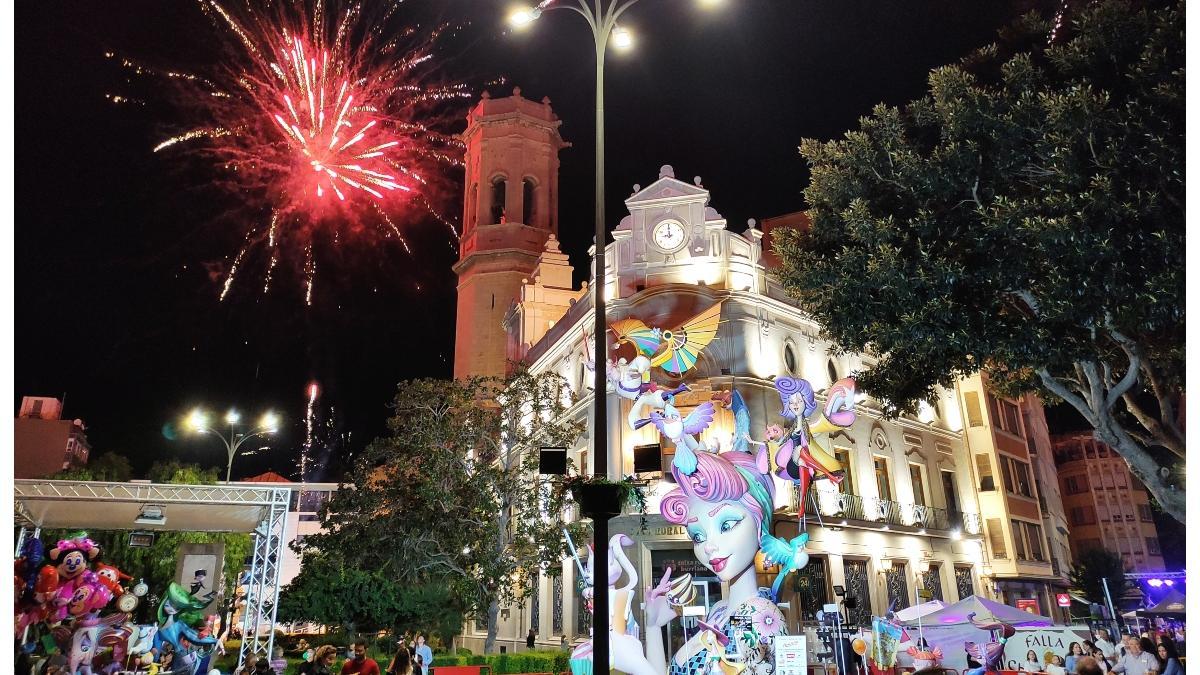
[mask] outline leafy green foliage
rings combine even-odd
[[[309,621],[330,625],[342,625],[351,633],[367,633],[384,630],[436,633],[447,641],[461,629],[465,617],[458,601],[445,583],[401,584],[377,570],[368,570],[341,563],[315,551],[305,556],[301,572],[281,592],[278,614],[281,621]]]
[[[396,414],[388,423],[390,434],[373,442],[361,455],[322,514],[323,533],[309,536],[304,543],[353,570],[367,570],[400,586],[445,579],[467,613],[489,617],[488,651],[493,644],[500,605],[520,604],[535,586],[542,564],[557,563],[565,555],[562,515],[567,499],[560,480],[538,477],[539,447],[572,447],[583,427],[565,415],[572,402],[569,385],[556,374],[533,375],[520,370],[506,379],[478,378],[459,381],[419,380],[400,383],[393,405]]]
[[[901,108],[879,105],[840,141],[804,140],[800,149],[813,169],[806,195],[813,224],[809,230],[778,231],[774,245],[783,265],[778,278],[842,350],[876,353],[880,362],[858,380],[892,414],[911,411],[956,378],[982,370],[998,393],[1011,395],[1030,390],[1071,404],[1096,430],[1097,437],[1117,450],[1170,514],[1183,521],[1183,491],[1159,476],[1160,457],[1146,448],[1165,448],[1172,462],[1184,460],[1184,434],[1176,413],[1181,405],[1184,338],[1184,79],[1182,2],[1105,1],[1086,5],[1052,45],[1045,44],[1051,22],[1032,14],[1002,34],[1005,40],[930,74],[928,95]]]
[[[181,484],[204,485],[216,484],[222,478],[219,469],[212,467],[203,468],[195,464],[182,463],[174,460],[153,463],[148,473],[148,477],[152,482]]]
[[[1074,589],[1080,593],[1089,601],[1104,605],[1106,601],[1102,579],[1107,579],[1109,592],[1115,604],[1123,597],[1128,588],[1128,583],[1124,575],[1126,570],[1121,555],[1102,548],[1091,548],[1080,553],[1076,558],[1070,577]]]
[[[132,477],[132,468],[129,461],[126,457],[115,453],[107,452],[89,461],[86,466],[77,468],[63,470],[51,476],[50,479],[59,480],[72,480],[118,482],[128,482]]]

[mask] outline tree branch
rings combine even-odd
[[[1046,388],[1076,409],[1094,427],[1098,424],[1095,413],[1085,400],[1070,390],[1050,374],[1046,368],[1042,368],[1036,371],[1041,381]]]

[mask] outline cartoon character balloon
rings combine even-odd
[[[164,643],[170,644],[177,656],[184,659],[190,654],[207,653],[217,644],[217,638],[202,636],[193,626],[203,626],[204,620],[201,610],[210,603],[192,596],[186,589],[175,582],[171,582],[158,610],[159,628],[154,637],[155,648],[161,650]]]

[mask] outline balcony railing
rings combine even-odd
[[[981,522],[979,515],[914,504],[904,504],[893,501],[829,491],[811,490],[803,511],[806,516],[868,523],[880,526],[904,526],[927,530],[948,531],[958,530],[965,534],[976,535],[982,533]]]

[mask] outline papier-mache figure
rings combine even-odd
[[[1015,635],[1015,629],[1012,625],[999,621],[987,622],[975,620],[976,613],[972,612],[966,617],[975,627],[990,632],[992,641],[985,644],[966,642],[964,646],[967,653],[982,666],[966,671],[965,675],[981,675],[995,673],[1002,669],[1005,645],[1008,639]]]
[[[791,425],[780,434],[779,428],[768,429],[768,439],[778,444],[774,454],[777,475],[796,484],[802,505],[813,479],[820,477],[826,478],[837,484],[843,479],[844,471],[837,459],[814,439],[815,434],[824,433],[851,426],[856,418],[854,411],[855,379],[845,377],[831,385],[823,412],[810,427],[809,420],[818,410],[814,389],[807,380],[789,377],[777,377],[774,382],[782,404],[781,414]]]

